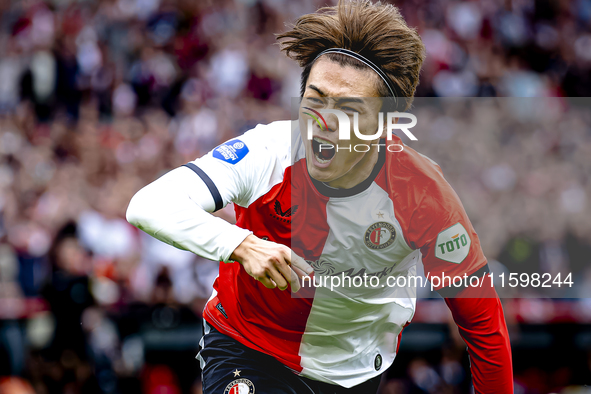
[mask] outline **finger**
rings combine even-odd
[[[291,281],[292,271],[290,268],[289,264],[285,258],[285,261],[283,261],[275,263],[275,266],[281,275],[286,281],[286,283]]]
[[[286,257],[286,261],[288,258],[288,261],[292,267],[297,268],[302,271],[306,274],[310,274],[314,272],[313,268],[302,258],[292,251],[289,256]]]
[[[277,287],[277,285],[272,279],[267,276],[259,278],[254,278],[263,284],[266,287],[270,289]]]
[[[295,266],[291,266],[291,268],[298,276],[298,277],[302,278],[310,275],[307,274],[303,271],[297,267]]]
[[[297,293],[300,290],[301,286],[299,282],[298,275],[294,270],[295,269],[291,269],[290,281],[291,287],[293,293]]]
[[[288,275],[288,279],[287,280],[282,276],[282,274],[275,268],[277,267],[273,267],[269,270],[268,275],[268,277],[273,281],[280,290],[284,290],[288,287],[288,282],[286,281],[290,278],[291,274]]]

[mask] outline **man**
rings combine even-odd
[[[410,276],[421,259],[428,275],[481,276],[488,270],[477,236],[459,200],[435,163],[402,144],[399,138],[385,139],[387,130],[377,114],[386,108],[407,109],[412,101],[425,51],[418,34],[407,26],[395,6],[360,1],[340,4],[299,18],[292,30],[280,35],[283,50],[303,67],[300,123],[287,121],[258,126],[239,137],[224,143],[205,156],[170,172],[136,193],[127,211],[128,221],[164,242],[222,262],[213,293],[204,311],[205,331],[200,350],[204,393],[369,393],[377,391],[381,374],[392,364],[398,349],[402,328],[413,318],[415,295],[407,288],[374,287],[340,288],[337,296],[325,287],[302,289],[297,298],[285,289],[299,290],[299,278],[315,269],[313,276],[342,274],[377,277],[382,285],[388,277]],[[478,393],[512,393],[511,352],[500,301],[491,285],[475,289],[439,288],[469,348],[474,389]],[[358,131],[372,142],[352,132],[350,140],[339,140],[337,115],[315,116],[336,109],[357,120]],[[235,203],[238,224],[232,225],[209,214],[231,202]],[[370,150],[345,148],[362,143],[372,146]],[[315,117],[308,139],[308,119]]]

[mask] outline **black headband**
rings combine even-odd
[[[396,96],[394,92],[394,88],[389,81],[389,79],[384,71],[383,71],[371,61],[357,53],[347,49],[341,48],[330,48],[320,53],[314,60],[314,62],[321,56],[325,54],[332,53],[338,53],[354,58],[363,63],[377,73],[381,78],[384,82],[388,88],[392,96],[396,100]]]

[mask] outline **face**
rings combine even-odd
[[[350,188],[360,183],[370,175],[378,157],[378,150],[373,144],[377,144],[380,138],[385,137],[385,131],[373,140],[369,141],[358,138],[354,132],[354,113],[358,113],[358,129],[361,134],[375,135],[379,127],[378,116],[383,101],[378,97],[376,78],[372,70],[360,70],[347,66],[343,66],[325,58],[319,58],[311,69],[299,112],[299,124],[306,150],[306,157],[308,172],[315,179],[336,188]],[[350,119],[350,140],[339,140],[339,124],[336,114],[323,114],[326,125],[320,119],[320,125],[309,114],[314,112],[309,109],[316,110],[336,109],[345,113]],[[312,119],[313,140],[308,140],[308,119]],[[366,153],[363,145],[371,147]],[[359,152],[354,150],[357,145]]]

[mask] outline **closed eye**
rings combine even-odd
[[[323,102],[322,100],[317,98],[316,98],[311,97],[307,98],[307,100],[315,104],[322,104]]]

